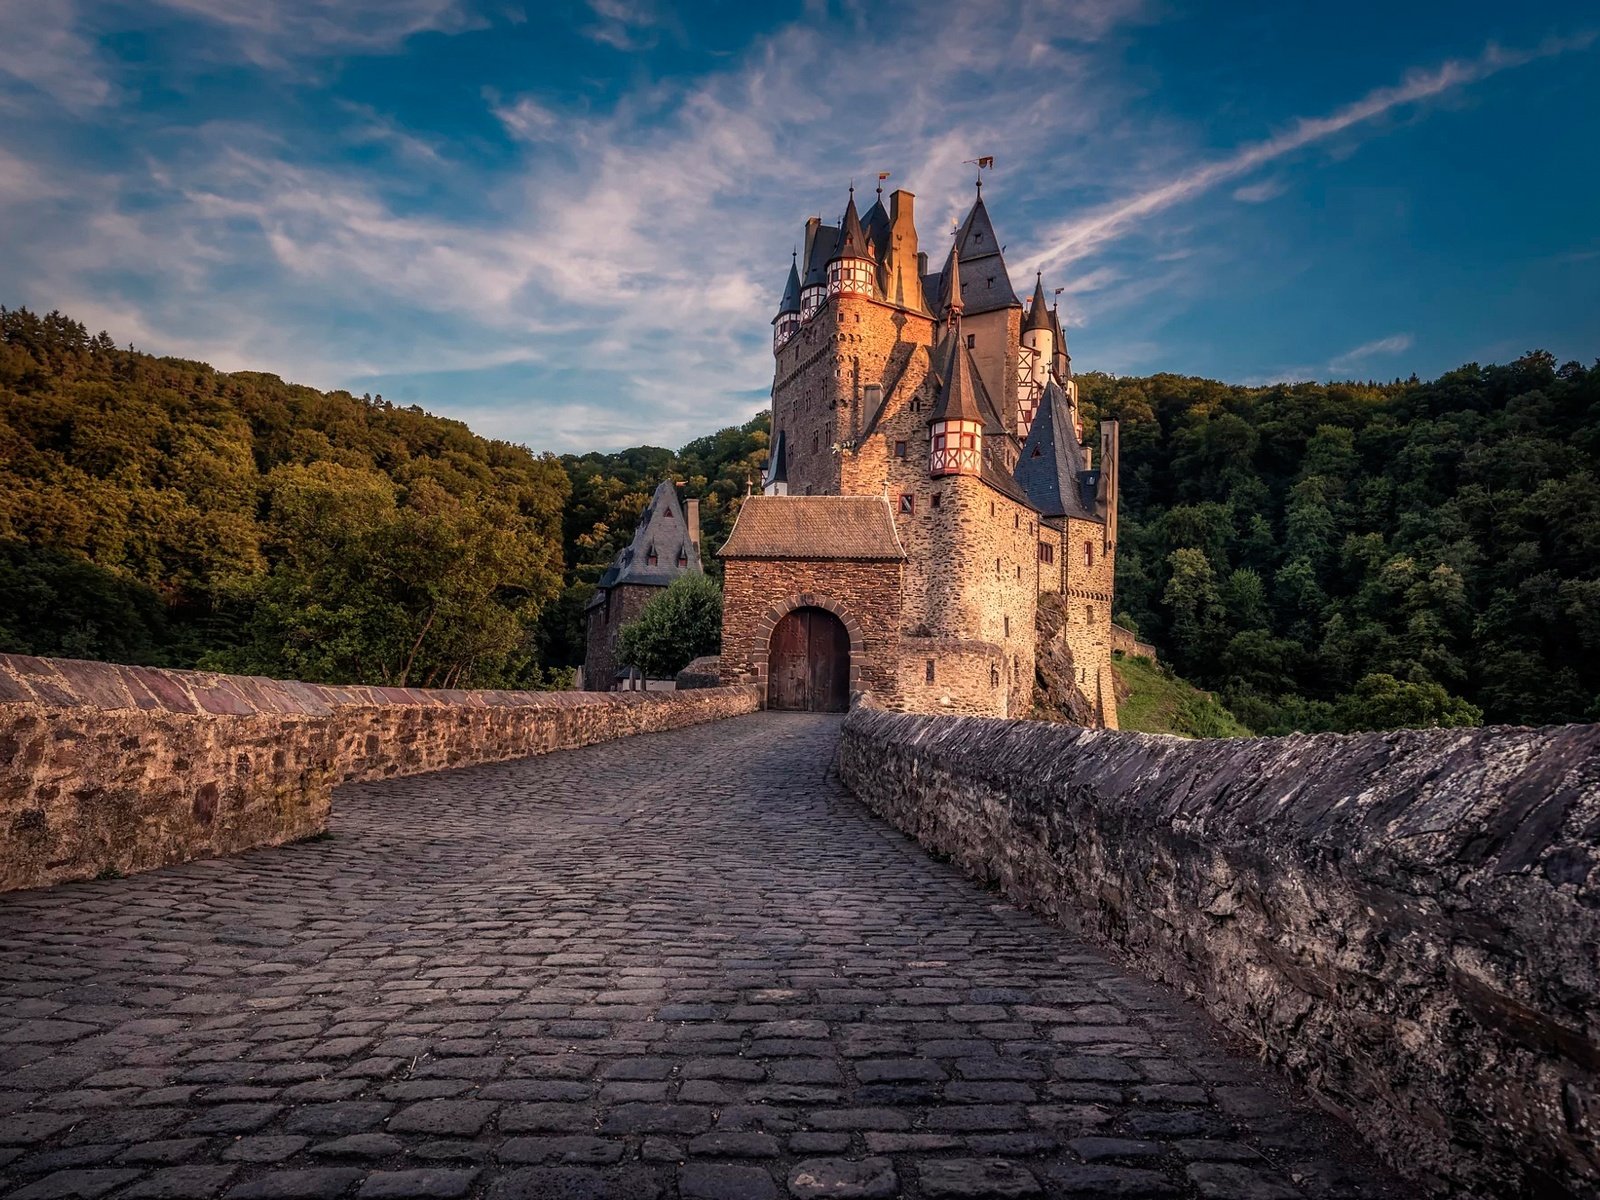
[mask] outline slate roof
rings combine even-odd
[[[1022,326],[1023,331],[1038,330],[1052,331],[1054,324],[1053,317],[1046,303],[1042,286],[1042,273],[1036,277],[1036,287],[1025,319]]]
[[[1015,478],[1034,506],[1045,516],[1063,516],[1100,521],[1096,500],[1099,472],[1085,469],[1082,450],[1077,441],[1069,402],[1062,388],[1053,378],[1048,384],[1015,468]]]
[[[796,261],[792,261],[782,298],[774,322],[776,322],[778,316],[791,313],[800,313],[802,309],[800,294],[801,286]]]
[[[592,607],[604,601],[604,593],[612,587],[624,585],[666,586],[683,574],[700,573],[702,569],[698,545],[691,540],[684,511],[674,483],[669,479],[659,483],[642,514],[631,543],[622,549],[597,582],[596,591],[586,607]],[[653,548],[656,554],[656,564],[649,563],[649,552]],[[679,567],[680,553],[688,562]]]
[[[858,214],[852,189],[845,213],[840,225],[836,245],[828,261],[847,257],[868,259],[872,258],[870,248]]]
[[[862,225],[874,257],[881,262],[887,254],[891,229],[889,216],[882,203],[880,188],[877,199],[862,218]]]
[[[839,230],[835,227],[819,225],[813,235],[807,265],[803,279],[803,287],[825,286],[827,281],[827,264],[833,258],[839,237]]]
[[[843,560],[897,560],[905,558],[887,499],[878,496],[746,496],[728,540],[718,555],[724,558]]]
[[[958,323],[953,323],[938,351],[936,372],[937,390],[930,421],[962,421],[981,422],[986,433],[999,434],[1004,432],[1004,426],[967,348]]]
[[[956,235],[955,244],[961,263],[961,292],[965,314],[970,316],[1009,307],[1022,307],[1012,287],[994,229],[980,195]],[[926,289],[929,295],[944,296],[946,292],[942,277],[937,285]]]
[[[769,456],[767,475],[763,483],[764,487],[780,483],[787,483],[787,456],[786,433],[780,429],[774,438]]]

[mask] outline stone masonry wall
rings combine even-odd
[[[776,560],[729,558],[724,565],[724,612],[720,659],[721,678],[727,684],[756,684],[765,698],[772,629],[778,619],[799,601],[811,606],[833,607],[851,632],[850,688],[891,698],[895,696],[898,636],[901,624],[900,587],[902,563],[898,560]]]
[[[1600,726],[1442,730],[1202,741],[978,718],[911,716],[860,708],[847,720],[837,763],[843,781],[882,816],[1020,902],[1076,927],[1205,1005],[1214,1016],[1306,1084],[1430,1192],[1483,1198],[1595,1196],[1600,1180]]]
[[[225,675],[0,655],[0,891],[40,886],[112,872],[127,874],[168,864],[302,839],[326,828],[333,785],[513,758],[754,711],[760,698],[749,688],[717,688],[684,693],[537,693],[322,686]]]
[[[587,691],[613,691],[616,686],[616,672],[621,666],[619,648],[622,629],[639,617],[646,605],[663,591],[659,586],[624,584],[610,589],[609,599],[587,610],[587,637],[583,684]]]

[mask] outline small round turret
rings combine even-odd
[[[871,250],[857,211],[852,186],[846,211],[840,225],[838,242],[833,255],[827,266],[827,292],[829,296],[844,294],[861,294],[872,295],[875,291],[875,267]]]
[[[792,256],[791,268],[777,315],[773,318],[774,332],[774,351],[779,350],[799,330],[802,320],[801,286],[798,272],[797,253]]]

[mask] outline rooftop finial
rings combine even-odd
[[[994,156],[981,156],[973,160],[964,160],[964,165],[974,165],[977,169],[976,185],[978,198],[981,201],[981,191],[983,184],[982,171],[986,169],[993,169],[994,163]]]
[[[878,172],[877,194],[881,201],[883,190],[883,184],[891,175],[890,171]]]

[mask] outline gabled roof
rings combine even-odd
[[[778,316],[802,311],[800,296],[801,286],[796,262],[792,260],[791,267],[781,301],[778,310]]]
[[[897,560],[905,558],[887,498],[868,496],[748,496],[742,503],[734,527],[718,556],[724,558],[841,560]]]
[[[956,236],[955,244],[963,263],[962,294],[967,315],[974,315],[1009,307],[1022,307],[1012,288],[995,231],[980,194]]]
[[[1053,331],[1054,322],[1053,317],[1046,303],[1042,286],[1042,273],[1036,276],[1036,287],[1025,319],[1022,327],[1023,331],[1036,330]]]
[[[1015,480],[1043,516],[1068,516],[1081,519],[1100,520],[1094,497],[1099,473],[1085,469],[1081,447],[1077,443],[1070,403],[1060,385],[1053,378],[1047,386],[1022,448],[1015,470]]]
[[[624,585],[666,586],[681,575],[703,571],[698,546],[692,539],[675,484],[669,478],[659,484],[642,514],[630,544],[621,550],[597,583],[597,590],[588,607],[601,602],[607,589]],[[655,564],[648,561],[653,548],[656,556]],[[686,565],[679,566],[680,557],[686,560]]]

